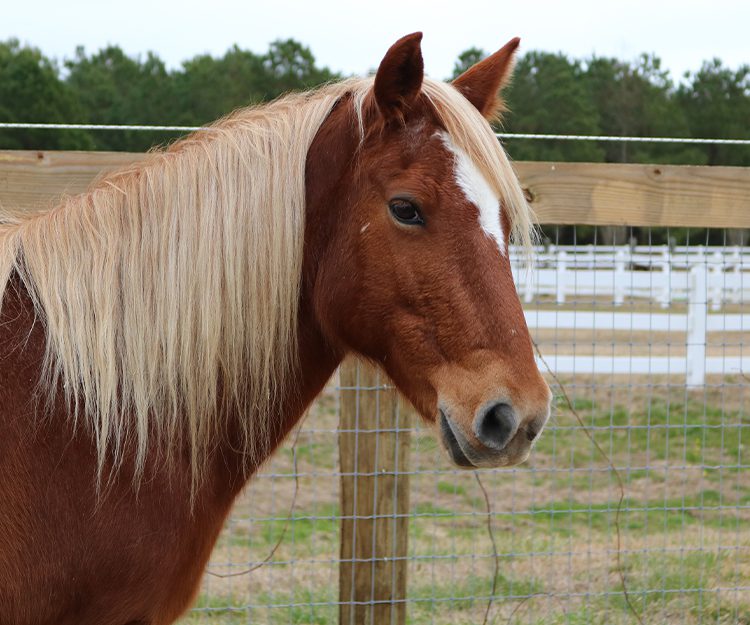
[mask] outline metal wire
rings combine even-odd
[[[191,126],[165,125],[135,125],[113,124],[83,124],[61,123],[28,123],[0,122],[0,128],[15,129],[39,129],[62,130],[90,130],[99,131],[110,130],[133,131],[158,131],[191,132],[211,127]]]
[[[750,140],[746,139],[695,138],[687,137],[649,137],[627,136],[597,135],[570,135],[527,133],[496,133],[497,138],[508,139],[545,140],[580,141],[619,142],[652,143],[679,144],[715,144],[738,145],[750,145]]]
[[[687,137],[649,137],[598,135],[549,134],[533,133],[495,133],[498,138],[505,139],[578,141],[623,142],[683,144],[750,145],[750,139],[699,138]],[[137,125],[129,124],[87,124],[53,123],[0,122],[0,128],[15,129],[91,130],[96,131],[112,130],[141,131],[190,132],[200,130],[211,130],[210,126],[153,125],[143,124]]]

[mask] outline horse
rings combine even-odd
[[[530,248],[533,220],[516,175],[489,122],[503,106],[499,95],[511,74],[517,38],[448,84],[424,77],[420,32],[399,39],[385,54],[374,77],[349,79],[238,111],[123,170],[101,178],[84,194],[67,197],[46,212],[0,221],[0,623],[7,625],[161,625],[174,622],[193,602],[210,552],[239,491],[291,430],[347,354],[354,353],[379,365],[437,434],[451,462],[466,468],[509,466],[525,460],[549,417],[551,393],[537,367],[507,254],[512,241]]]

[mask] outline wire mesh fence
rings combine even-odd
[[[528,462],[515,468],[469,472],[451,467],[432,429],[395,398],[388,382],[365,368],[345,368],[316,402],[299,431],[248,486],[218,542],[196,608],[183,619],[185,623],[725,623],[747,623],[750,618],[750,473],[746,447],[750,432],[747,402],[750,377],[750,257],[745,246],[703,244],[727,237],[715,231],[682,232],[686,245],[629,247],[574,245],[563,247],[559,228],[549,238],[558,246],[539,249],[539,264],[530,275],[517,265],[517,282],[531,330],[556,399],[552,418]],[[564,298],[560,301],[559,284],[539,285],[564,275]]]
[[[553,416],[527,463],[512,469],[467,471],[451,467],[432,428],[397,398],[388,381],[369,369],[350,364],[333,378],[296,432],[251,481],[237,503],[216,546],[194,607],[180,622],[187,624],[343,623],[347,625],[493,623],[750,623],[750,485],[748,391],[750,384],[750,248],[745,237],[719,229],[626,229],[627,245],[602,245],[612,234],[594,226],[545,227],[546,244],[536,250],[536,268],[529,273],[515,257],[516,282],[540,356],[538,361],[555,393]],[[63,159],[64,176],[54,175],[61,166],[38,155],[35,165],[48,164],[50,174],[31,185],[27,168],[8,178],[5,201],[34,211],[62,193],[81,188],[100,170],[122,165],[123,156],[83,155]],[[745,189],[734,178],[723,206],[748,206]],[[634,193],[614,196],[647,201],[637,182]],[[549,180],[537,179],[531,191],[548,189]],[[685,172],[685,194],[697,191]],[[575,199],[584,205],[590,191],[587,186]],[[690,222],[710,221],[690,211]]]

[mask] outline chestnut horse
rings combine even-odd
[[[488,122],[501,104],[498,94],[510,74],[517,38],[449,84],[424,79],[419,32],[399,40],[388,51],[373,79],[353,79],[236,113],[121,172],[107,176],[82,195],[67,198],[49,212],[0,222],[0,622],[4,625],[157,625],[171,623],[191,605],[213,545],[233,502],[251,475],[284,439],[348,352],[377,362],[437,432],[452,461],[463,467],[509,466],[525,459],[549,416],[550,392],[535,364],[529,335],[514,287],[508,255],[510,240],[529,245],[530,217],[519,183]]]

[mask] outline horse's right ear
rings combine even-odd
[[[508,82],[512,72],[515,54],[520,42],[520,38],[514,38],[494,54],[479,62],[467,70],[453,81],[453,85],[473,104],[485,118],[491,119],[497,116],[504,108],[499,93]]]
[[[402,121],[407,111],[413,104],[421,88],[424,72],[423,58],[421,52],[421,46],[422,32],[416,32],[400,39],[391,46],[381,62],[376,75],[374,85],[374,94],[377,105],[381,113],[387,121],[396,120]]]

